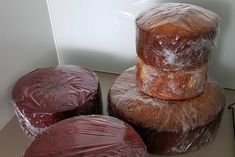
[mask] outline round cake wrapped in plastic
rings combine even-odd
[[[18,80],[15,85],[12,92],[12,96],[15,107],[16,114],[19,122],[26,134],[33,137],[36,136],[42,132],[49,126],[55,123],[64,119],[72,117],[77,115],[90,114],[98,114],[102,113],[102,106],[101,95],[98,78],[94,72],[90,70],[82,68],[83,67],[72,65],[59,65],[59,66],[47,68],[40,68],[33,71],[25,75]]]
[[[51,126],[44,132],[40,136],[36,137],[27,150],[24,157],[36,157],[40,156],[47,157],[148,157],[147,149],[144,143],[140,137],[132,127],[126,123],[118,119],[112,117],[99,115],[91,115],[87,116],[81,116],[75,117],[61,121]]]
[[[191,98],[199,95],[203,92],[207,77],[207,69],[208,67],[206,63],[199,67],[195,69],[187,70],[180,70],[171,72],[158,70],[152,66],[146,64],[139,58],[137,58],[136,71],[136,76],[138,85],[141,91],[147,94],[148,95],[162,99],[175,100],[181,100],[187,98]]]
[[[152,97],[142,93],[137,84],[136,77],[136,70],[135,67],[127,70],[120,75],[113,84],[109,92],[108,98],[109,102],[108,110],[110,114],[127,122],[133,126],[142,137],[146,144],[149,152],[166,155],[173,154],[183,153],[203,148],[210,142],[212,141],[215,136],[219,126],[224,108],[225,100],[223,90],[214,81],[208,80],[205,85],[205,89],[202,94],[194,98],[177,101],[168,100],[164,100]]]
[[[147,10],[138,16],[136,20],[137,32],[136,40],[137,52],[138,57],[142,59],[145,63],[163,71],[173,71],[185,69],[192,69],[197,68],[203,64],[207,63],[209,54],[214,44],[217,33],[219,22],[219,18],[217,14],[201,7],[189,4],[179,3],[160,3],[160,4],[151,9]]]

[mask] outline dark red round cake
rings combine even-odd
[[[33,71],[25,75],[17,81],[13,89],[12,94],[13,102],[16,107],[16,114],[21,125],[26,134],[31,136],[35,136],[39,134],[43,131],[49,126],[61,120],[72,117],[77,115],[90,114],[97,114],[102,113],[102,106],[99,83],[98,79],[96,75],[93,71],[83,68],[79,66],[71,65],[59,65],[59,66],[47,68],[40,68]]]
[[[51,126],[34,140],[29,147],[23,157],[87,157],[147,157],[148,155],[145,144],[140,137],[132,127],[126,123],[118,119],[112,117],[99,115],[90,115],[88,116],[79,116],[64,120],[55,124]]]

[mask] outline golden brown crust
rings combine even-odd
[[[156,129],[159,131],[172,131],[176,132],[185,131],[194,128],[198,126],[202,126],[214,120],[217,116],[224,108],[224,99],[223,90],[215,82],[211,81],[207,81],[204,92],[200,96],[189,99],[178,101],[163,100],[151,97],[141,92],[137,85],[135,72],[136,72],[135,68],[130,68],[120,75],[113,84],[109,92],[109,102],[112,109],[113,110],[120,115],[129,122],[131,122],[139,126],[147,128]]]
[[[208,56],[212,46],[214,45],[214,40],[216,36],[219,23],[219,17],[213,12],[200,7],[188,4],[178,3],[162,3],[156,7],[149,10],[143,13],[136,19],[137,31],[137,54],[145,63],[167,71],[177,70],[182,69],[191,69],[196,67],[207,62],[208,60]]]
[[[189,36],[197,35],[202,33],[206,33],[218,26],[219,18],[217,14],[211,11],[201,7],[195,5],[183,3],[160,3],[160,4],[144,12],[137,17],[136,22],[137,26],[142,29],[147,31],[151,31],[153,33],[157,33],[163,35],[170,34],[168,35],[173,35],[178,34],[184,37]]]
[[[151,66],[144,63],[141,59],[137,57],[136,74],[137,82],[139,87],[141,91],[151,96],[159,98],[159,99],[178,100],[186,99],[194,97],[199,95],[203,92],[207,76],[207,64],[204,64],[198,68],[191,70],[181,70],[174,72],[161,71]]]

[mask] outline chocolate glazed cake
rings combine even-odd
[[[25,153],[24,157],[90,157],[148,157],[147,149],[144,143],[141,138],[132,127],[128,124],[120,120],[113,117],[98,115],[91,115],[87,116],[79,116],[64,120],[55,124],[51,126],[44,132],[35,139],[31,144]]]
[[[101,95],[98,78],[94,72],[90,70],[83,68],[79,66],[65,65],[59,65],[59,66],[47,68],[40,68],[33,71],[25,75],[17,81],[13,89],[12,94],[13,102],[15,106],[15,110],[20,124],[23,129],[27,135],[31,136],[35,136],[39,134],[44,131],[47,127],[55,123],[64,119],[79,115],[94,114],[98,114],[102,113],[102,106]]]
[[[137,85],[136,78],[136,69],[134,67],[128,69],[119,76],[113,84],[109,92],[108,98],[109,102],[108,110],[110,115],[117,117],[127,122],[133,126],[142,137],[146,144],[149,152],[166,155],[183,153],[203,148],[212,141],[215,136],[221,120],[225,102],[223,91],[214,81],[208,80],[206,83],[204,92],[200,95],[194,98],[177,101],[164,100],[151,97],[141,92]]]

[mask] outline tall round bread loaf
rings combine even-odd
[[[204,64],[208,61],[208,57],[215,40],[219,23],[219,18],[217,14],[201,7],[189,4],[179,3],[162,3],[151,9],[147,10],[138,16],[136,20],[137,32],[136,40],[137,52],[138,57],[142,59],[145,63],[159,69],[166,71],[175,71],[184,69],[193,69]]]

